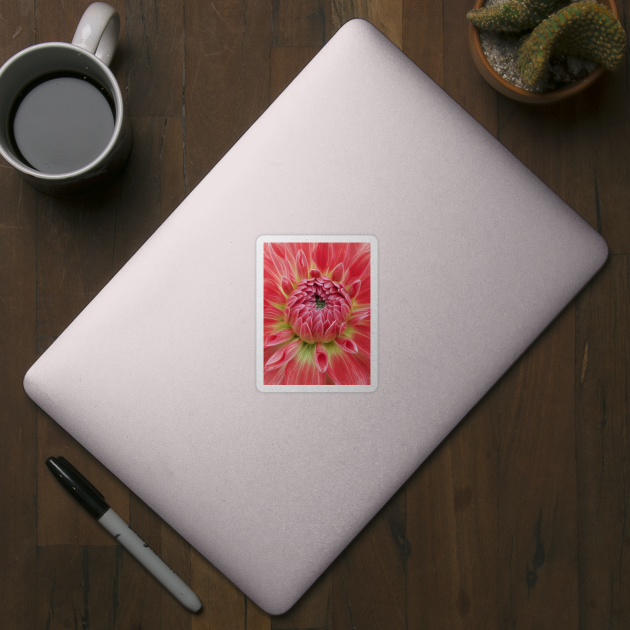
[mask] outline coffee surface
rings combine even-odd
[[[114,129],[114,115],[104,89],[78,76],[58,76],[35,83],[33,87],[27,87],[15,110],[12,128],[14,139],[22,158],[36,170],[52,174],[69,173],[80,169],[95,160],[104,150],[112,137]]]

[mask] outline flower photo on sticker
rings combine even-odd
[[[288,385],[365,386],[371,384],[371,242],[264,242],[263,247],[263,352],[264,385]]]

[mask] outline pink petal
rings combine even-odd
[[[320,343],[316,344],[315,357],[315,363],[317,368],[320,372],[325,373],[328,367],[328,353],[325,347]]]
[[[356,354],[358,350],[356,343],[349,338],[337,337],[334,342],[340,347],[347,353]]]
[[[343,263],[339,263],[333,270],[331,274],[331,279],[338,282],[342,279],[344,272],[344,268]]]
[[[319,269],[313,268],[315,269],[311,269],[310,272],[311,277],[315,278],[319,278],[321,275],[321,271],[320,273]]]
[[[278,319],[282,318],[283,314],[282,310],[272,306],[265,307],[263,312],[264,314],[264,318],[274,319]]]
[[[284,384],[289,385],[323,385],[326,379],[325,375],[317,369],[313,356],[303,356],[303,352],[299,354],[286,365],[285,371]]]
[[[351,263],[349,269],[349,278],[361,278],[365,274],[369,277],[369,266],[371,253],[368,249],[368,251],[364,251],[355,257]]]
[[[329,353],[329,364],[327,373],[337,385],[365,385],[369,384],[370,380],[369,364],[360,361],[357,354],[349,354],[345,352],[336,352],[334,353]]]
[[[354,326],[369,317],[370,317],[370,308],[361,310],[357,311],[354,311],[352,316],[349,321],[350,326]]]
[[[322,321],[319,317],[312,330],[313,334],[314,341],[322,341],[324,336],[324,326]]]
[[[351,297],[355,297],[359,293],[361,285],[361,281],[362,280],[358,279],[352,283],[348,292]]]
[[[290,340],[294,335],[293,331],[290,329],[286,329],[277,333],[267,336],[264,341],[264,347],[267,347],[279,344]]]
[[[322,339],[323,343],[327,343],[333,340],[337,333],[337,326],[334,322],[329,325],[324,334]]]
[[[281,258],[285,258],[285,251],[284,246],[283,244],[275,243],[271,243],[269,244],[265,244],[265,247],[270,244],[275,254]]]
[[[302,325],[300,336],[304,341],[310,344],[314,343],[314,341],[312,333],[311,328],[308,322],[304,322]]]
[[[342,336],[345,332],[347,328],[347,324],[344,322],[339,326],[339,330],[338,334]]]
[[[297,353],[302,342],[298,339],[296,340],[284,346],[271,356],[265,366],[265,371],[276,369],[290,361]]]
[[[345,320],[350,311],[350,308],[347,303],[343,302],[340,308],[342,320]]]
[[[327,269],[331,258],[331,252],[329,243],[318,243],[313,253],[313,258],[318,267],[325,270]]]
[[[285,295],[289,296],[293,291],[293,287],[289,279],[285,276],[283,276],[282,279],[282,288],[285,294]]]
[[[264,372],[264,385],[280,385],[284,384],[285,374],[285,365],[284,365],[276,369]]]
[[[284,321],[285,323],[289,323],[290,313],[291,315],[291,309],[290,307],[286,307],[284,311]]]
[[[277,304],[284,304],[286,301],[286,297],[279,291],[279,287],[270,279],[266,279],[264,282],[264,298],[269,302]]]
[[[368,359],[370,358],[371,348],[371,339],[369,326],[361,325],[355,331],[352,336],[353,341],[356,343],[360,353]]]
[[[308,277],[308,265],[306,257],[302,249],[299,249],[297,256],[297,264],[298,276],[300,279]]]

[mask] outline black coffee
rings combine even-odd
[[[114,129],[114,109],[111,97],[105,88],[80,75],[68,74],[56,74],[41,78],[27,86],[18,97],[14,106],[11,129],[16,152],[23,161],[35,169],[44,173],[57,174],[72,172],[84,167],[98,157],[106,147],[112,137]]]

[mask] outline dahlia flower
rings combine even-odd
[[[266,242],[263,246],[264,385],[370,385],[371,302],[371,242],[329,242],[309,243],[287,242]]]

